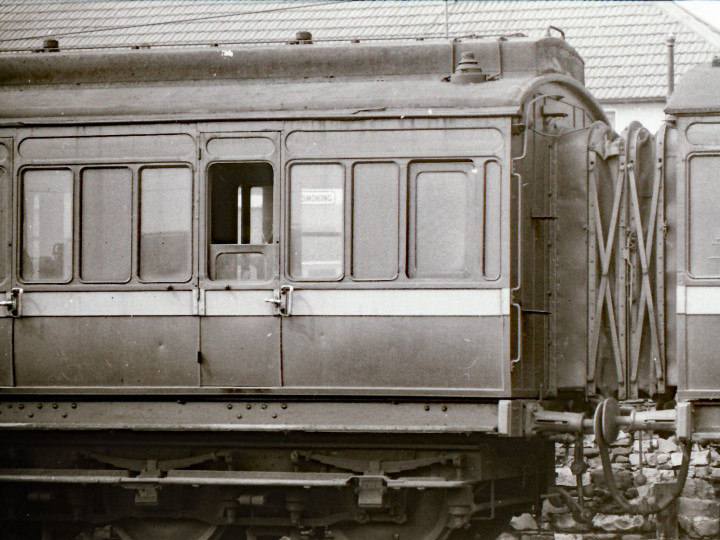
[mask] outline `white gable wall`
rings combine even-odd
[[[628,124],[634,120],[641,122],[651,133],[655,133],[659,128],[666,116],[663,110],[665,106],[665,100],[660,100],[653,102],[625,103],[601,103],[614,128],[619,133],[623,131]]]

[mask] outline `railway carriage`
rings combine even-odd
[[[45,52],[0,57],[0,288],[5,297],[0,318],[1,520],[9,538],[211,539],[230,538],[436,539],[483,533],[508,508],[536,506],[552,488],[553,448],[547,433],[580,433],[591,428],[581,410],[596,397],[672,396],[676,387],[708,390],[686,356],[675,358],[674,309],[677,304],[690,334],[693,290],[667,269],[684,257],[682,241],[666,240],[666,222],[682,212],[664,209],[675,200],[676,129],[669,126],[657,140],[636,123],[619,137],[583,84],[583,61],[565,41],[550,37],[399,44],[314,44],[308,39],[277,47],[136,50],[84,53]],[[630,421],[605,402],[606,439],[616,427],[672,429],[687,439],[692,431],[692,407]],[[711,175],[716,156],[691,160],[699,175]],[[708,211],[712,187],[701,187],[696,203]],[[701,249],[698,272],[715,275]],[[711,433],[713,406],[703,425]]]
[[[716,57],[711,63],[695,67],[681,81],[666,108],[672,122],[668,129],[665,145],[675,165],[671,170],[673,185],[672,199],[666,203],[672,213],[671,223],[676,225],[676,233],[672,239],[676,244],[676,264],[668,268],[665,281],[676,290],[675,310],[676,316],[667,321],[666,330],[676,346],[676,360],[678,376],[677,398],[694,403],[693,420],[694,440],[717,441],[720,430],[717,401],[720,384],[714,341],[718,319],[717,287],[720,276],[717,254],[718,224],[715,193],[717,189],[717,170],[714,166],[720,149],[719,131],[720,101],[713,91],[720,81],[720,60]]]

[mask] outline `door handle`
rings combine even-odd
[[[294,289],[293,286],[285,285],[280,287],[280,298],[284,301],[280,306],[280,314],[283,316],[290,316],[292,312],[293,300],[293,293]]]
[[[286,316],[290,316],[292,311],[292,298],[294,289],[293,286],[287,285],[283,285],[277,290],[272,298],[268,298],[263,301],[273,304],[275,307],[275,315]]]
[[[12,317],[17,317],[21,315],[20,308],[20,298],[23,292],[23,288],[13,287],[6,295],[6,300],[0,301],[0,307],[6,307]]]
[[[282,299],[278,296],[271,298],[266,298],[264,301],[268,303],[271,303],[278,307],[282,304]]]

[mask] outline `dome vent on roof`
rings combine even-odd
[[[477,61],[473,52],[463,52],[461,58],[461,59],[450,79],[452,83],[463,85],[477,83],[481,83],[487,81],[487,75],[483,73]]]

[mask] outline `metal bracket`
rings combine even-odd
[[[522,401],[514,400],[500,400],[498,403],[498,434],[511,437],[522,437],[525,433],[525,406]]]
[[[536,215],[534,211],[531,211],[531,216],[530,216],[532,220],[549,221],[559,220],[558,216],[554,215],[549,215],[537,214]]]
[[[385,485],[385,480],[383,476],[378,476],[364,475],[357,478],[358,484],[356,491],[358,498],[358,507],[366,509],[378,509],[383,507],[383,502],[384,494],[387,489]]]
[[[195,291],[194,314],[198,316],[204,316],[206,313],[206,305],[205,298],[206,300],[205,290],[198,287]]]
[[[158,504],[158,494],[160,486],[149,483],[147,484],[129,486],[123,486],[127,488],[135,490],[135,497],[134,501],[136,505],[155,506]]]
[[[540,113],[542,117],[549,118],[563,118],[568,117],[568,112],[559,109],[556,102],[545,102],[541,107]]]
[[[21,307],[20,298],[23,292],[23,288],[13,287],[10,291],[6,293],[6,300],[0,301],[0,306],[4,306],[8,309],[9,313],[12,317],[17,317],[21,316]]]
[[[283,285],[277,290],[272,298],[265,299],[265,302],[273,304],[275,308],[275,315],[284,316],[290,316],[292,312],[292,298],[294,290],[294,287],[289,285]]]
[[[676,434],[679,439],[684,440],[689,440],[693,432],[693,408],[691,402],[679,402],[676,406]]]

